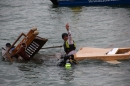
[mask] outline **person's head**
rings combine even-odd
[[[6,47],[11,47],[11,44],[10,43],[6,43]]]
[[[69,40],[68,39],[68,34],[67,33],[63,33],[62,35],[62,39],[65,41]]]

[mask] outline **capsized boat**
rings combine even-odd
[[[98,48],[88,47],[84,47],[80,49],[74,56],[75,60],[79,61],[87,59],[85,60],[89,59],[92,60],[100,60],[105,61],[109,63],[116,64],[121,63],[118,61],[122,60],[126,60],[130,59],[130,47],[126,48]]]
[[[38,33],[37,27],[36,29],[35,27],[31,29],[27,34],[23,33],[20,34],[13,44],[8,47],[2,48],[2,56],[4,60],[9,61],[13,61],[19,58],[23,59],[24,60],[28,60],[32,59],[35,54],[38,53],[38,52],[44,45],[48,40],[49,39],[43,38],[38,36],[39,32]]]
[[[92,6],[97,5],[105,5],[103,6],[110,5],[130,5],[130,0],[50,0],[54,5],[63,6],[89,6],[94,5]]]

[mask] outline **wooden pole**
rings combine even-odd
[[[21,34],[12,45],[8,50],[7,52],[11,51],[10,50],[16,43],[22,36],[23,34],[26,38],[26,35],[23,33],[21,33]]]
[[[62,47],[62,45],[60,46],[55,46],[43,48],[40,49],[45,49],[54,48],[58,48]]]
[[[9,52],[10,50],[16,43],[22,36],[22,35],[27,36],[23,33],[21,33],[21,34],[12,45],[7,51],[6,53],[5,53],[8,59],[12,62],[13,61],[11,57],[11,54]]]

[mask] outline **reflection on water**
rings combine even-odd
[[[82,11],[82,7],[71,7],[70,9],[75,13],[80,13]]]
[[[73,72],[75,71],[71,68],[69,69],[62,70],[62,73],[58,75],[62,76],[61,77],[61,80],[63,80],[67,82],[73,81],[74,79]]]

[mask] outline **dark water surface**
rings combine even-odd
[[[99,6],[93,7],[95,6],[89,7],[53,7],[51,2],[48,0],[0,0],[0,47],[2,47],[8,42],[13,43],[17,38],[21,32],[27,33],[33,26],[37,27],[39,32],[39,36],[44,37],[49,39],[47,43],[46,43],[44,47],[50,46],[61,45],[63,42],[61,38],[61,33],[66,32],[65,27],[65,23],[69,23],[71,28],[72,34],[77,46],[77,50],[84,46],[95,47],[104,47],[102,48],[111,47],[126,47],[130,46],[130,7],[111,7],[105,6],[101,7]],[[56,53],[62,53],[64,49],[60,48],[55,49],[50,49],[42,50],[34,57],[42,57],[45,61],[40,63],[38,62],[19,63],[15,62],[13,63],[5,62],[0,60],[0,86],[130,86],[130,61],[122,61],[122,63],[117,65],[108,64],[108,63],[100,61],[85,61],[79,62],[79,64],[70,69],[61,68],[56,66],[57,61],[54,55]]]

